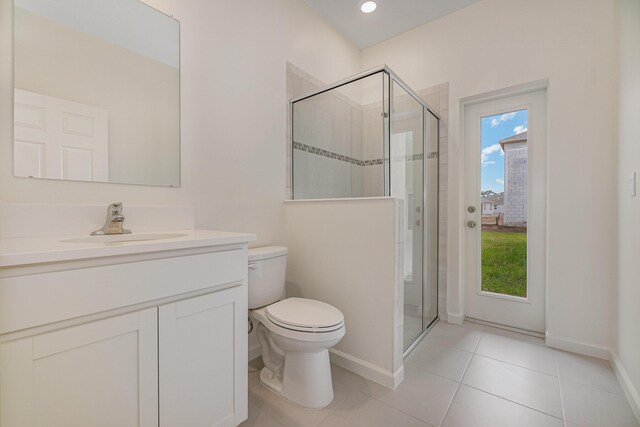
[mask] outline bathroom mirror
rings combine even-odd
[[[176,187],[180,186],[180,61],[179,22],[138,0],[14,0],[14,176],[24,177]]]

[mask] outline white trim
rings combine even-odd
[[[290,204],[312,203],[325,202],[354,202],[377,201],[382,201],[386,200],[397,199],[397,197],[387,196],[377,196],[373,197],[354,197],[336,198],[314,199],[285,199],[283,203]]]
[[[469,322],[490,327],[518,333],[520,334],[532,336],[543,339],[545,338],[545,334],[533,331],[529,331],[524,329],[517,328],[509,326],[481,320],[467,317],[465,320]]]
[[[262,354],[261,347],[259,343],[257,343],[248,349],[248,361],[251,361],[261,356]]]
[[[497,90],[487,92],[467,97],[460,99],[460,104],[462,108],[474,104],[514,96],[549,88],[549,79],[546,78],[535,81],[517,85]]]
[[[389,388],[394,389],[404,380],[404,366],[402,366],[393,374],[390,372],[370,363],[332,348],[329,349],[331,362],[370,380]],[[248,360],[251,361],[261,356],[261,346],[257,344],[248,349]]]
[[[610,350],[609,348],[579,341],[560,337],[552,336],[547,329],[545,336],[545,342],[547,346],[557,349],[606,360],[610,360]]]
[[[640,421],[640,394],[630,379],[624,366],[616,351],[612,349],[610,352],[610,361],[614,371],[637,419]]]
[[[404,379],[404,366],[402,366],[393,373],[363,360],[335,349],[329,349],[331,362],[339,366],[386,387],[394,390]]]
[[[465,314],[463,313],[454,313],[447,311],[447,322],[453,324],[458,325],[462,325],[465,319]]]
[[[515,302],[531,304],[531,301],[526,297],[522,297],[514,296],[506,294],[501,294],[496,292],[484,291],[480,289],[476,289],[476,295],[483,296],[508,300]],[[478,285],[481,286],[481,282],[479,281]]]

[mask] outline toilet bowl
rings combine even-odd
[[[265,366],[259,374],[262,384],[285,399],[299,406],[311,409],[319,409],[327,406],[334,398],[328,349],[337,344],[345,334],[344,316],[337,308],[319,301],[303,298],[293,298],[281,299],[284,292],[284,273],[286,265],[286,247],[272,247],[249,249],[249,305],[252,319],[256,322],[257,334],[262,350],[262,357]]]

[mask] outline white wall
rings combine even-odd
[[[607,113],[615,107],[615,48],[613,0],[485,0],[363,51],[363,68],[386,63],[412,87],[426,87],[448,81],[450,93],[450,148],[449,199],[450,225],[449,233],[448,312],[460,314],[465,304],[461,297],[459,232],[464,219],[458,176],[461,172],[460,125],[460,99],[466,97],[549,77],[548,108],[548,269],[547,274],[548,332],[555,337],[572,340],[599,348],[610,346],[612,284],[614,276],[615,220],[612,214],[615,208],[614,186],[615,132],[613,115]],[[595,195],[612,210],[589,209]]]
[[[285,204],[286,240],[289,251],[287,267],[287,295],[315,299],[331,304],[344,312],[346,334],[332,351],[332,361],[393,389],[403,379],[402,354],[404,283],[402,269],[403,226],[402,221],[403,204],[400,200],[388,198],[362,198],[318,201],[292,201]]]
[[[618,134],[619,139],[618,152],[618,173],[617,177],[618,195],[617,300],[614,320],[615,342],[615,351],[626,371],[627,379],[627,391],[632,390],[632,405],[635,404],[636,415],[640,418],[640,308],[640,265],[639,261],[640,249],[640,193],[635,197],[630,196],[628,179],[632,172],[640,173],[640,85],[640,0],[619,0],[619,73]]]
[[[186,204],[195,206],[196,227],[251,232],[259,235],[255,246],[283,242],[283,205],[285,182],[285,158],[286,112],[285,64],[288,59],[325,81],[337,80],[360,71],[360,54],[356,47],[342,37],[301,0],[248,1],[242,2],[202,0],[147,0],[153,5],[181,20],[182,188],[176,189],[91,183],[49,181],[14,178],[12,171],[12,62],[12,0],[0,0],[0,133],[0,200],[12,202],[100,203],[106,205],[113,201],[122,201],[126,204]]]

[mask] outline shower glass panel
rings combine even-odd
[[[293,138],[293,199],[317,199],[385,196],[385,182],[384,163],[386,140],[385,100],[383,88],[389,77],[384,73],[380,72],[295,102],[292,106]]]
[[[391,195],[403,201],[404,221],[404,263],[403,268],[404,290],[404,325],[403,348],[408,348],[423,331],[422,307],[423,303],[423,234],[424,223],[423,218],[424,174],[423,168],[424,154],[424,115],[423,106],[398,84],[394,80],[391,90],[390,152],[391,166]]]
[[[390,70],[383,66],[292,100],[291,108],[292,136],[292,199],[311,199],[377,197],[390,196],[401,200],[403,208],[403,224],[404,257],[402,263],[404,300],[404,327],[403,348],[406,354],[437,318],[438,304],[438,118],[417,95]]]

